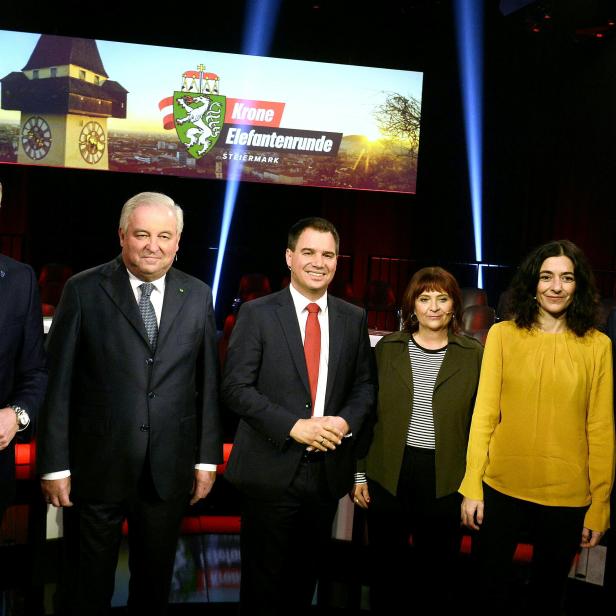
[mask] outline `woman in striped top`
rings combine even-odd
[[[419,577],[423,592],[413,597],[413,606],[423,596],[433,610],[439,598],[454,597],[453,589],[443,593],[443,583],[453,582],[453,571],[461,540],[459,517],[460,497],[457,490],[464,473],[468,432],[481,363],[482,347],[476,340],[459,334],[461,311],[461,293],[455,278],[441,267],[430,267],[418,271],[411,280],[404,294],[402,305],[403,330],[384,337],[376,346],[379,387],[378,405],[375,421],[365,429],[360,440],[360,459],[352,496],[357,505],[367,510],[369,541],[373,549],[372,609],[395,614],[403,596],[408,594],[409,572]],[[414,570],[409,570],[409,537],[412,537]]]

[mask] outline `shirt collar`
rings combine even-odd
[[[324,314],[327,309],[327,291],[317,300],[313,300],[306,297],[302,294],[290,283],[289,288],[296,312],[299,314],[305,310],[307,305],[311,303],[315,303],[319,306],[321,314]]]
[[[131,286],[135,291],[142,283],[147,282],[138,278],[131,272],[127,269],[128,276]],[[156,290],[163,292],[165,285],[166,272],[163,276],[155,280],[148,282],[151,282]]]

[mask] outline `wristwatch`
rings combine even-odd
[[[9,406],[15,411],[18,426],[18,433],[24,430],[29,426],[30,420],[28,413],[24,409],[17,405],[12,405]]]

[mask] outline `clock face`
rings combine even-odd
[[[82,130],[79,139],[79,146],[80,152],[84,160],[90,164],[95,164],[102,158],[106,145],[106,136],[103,128],[97,121],[88,121]]]
[[[46,156],[50,149],[52,141],[51,128],[44,118],[37,116],[32,116],[24,122],[21,133],[21,142],[27,156],[34,160],[40,160]]]

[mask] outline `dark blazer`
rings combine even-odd
[[[361,436],[362,450],[367,450],[367,456],[358,463],[358,470],[365,471],[370,479],[376,481],[391,493],[396,494],[411,415],[413,395],[413,380],[408,346],[410,336],[409,332],[401,331],[386,336],[379,341],[375,350],[378,373],[379,390],[375,425],[370,421]],[[450,334],[447,351],[435,383],[433,399],[435,438],[436,496],[441,497],[457,491],[465,472],[466,452],[470,424],[479,378],[483,348],[479,342],[472,338]]]
[[[118,258],[111,262],[76,275],[67,282],[48,337],[50,380],[47,398],[42,412],[39,445],[39,472],[44,473],[71,469],[72,495],[107,502],[118,502],[135,486],[148,453],[153,485],[163,500],[191,490],[195,462],[219,463],[223,460],[218,409],[216,331],[210,289],[203,282],[172,268],[168,271],[157,347],[153,353],[122,259]]]
[[[225,476],[242,491],[253,498],[275,499],[290,485],[306,447],[290,438],[289,433],[298,419],[311,417],[311,399],[300,329],[290,291],[285,290],[248,302],[241,307],[229,345],[222,388],[223,398],[227,406],[241,417]],[[328,294],[329,342],[329,357],[325,404],[325,415],[339,415],[346,420],[353,435],[334,451],[325,454],[326,473],[331,494],[339,498],[352,487],[355,439],[367,414],[372,410],[375,397],[371,353],[365,311]]]
[[[0,409],[10,404],[18,405],[27,411],[33,424],[45,393],[47,378],[47,372],[43,347],[43,326],[37,282],[32,268],[0,254]],[[10,446],[0,452],[0,481],[11,481],[14,477],[14,440]],[[33,429],[29,427],[24,433],[31,435]]]

